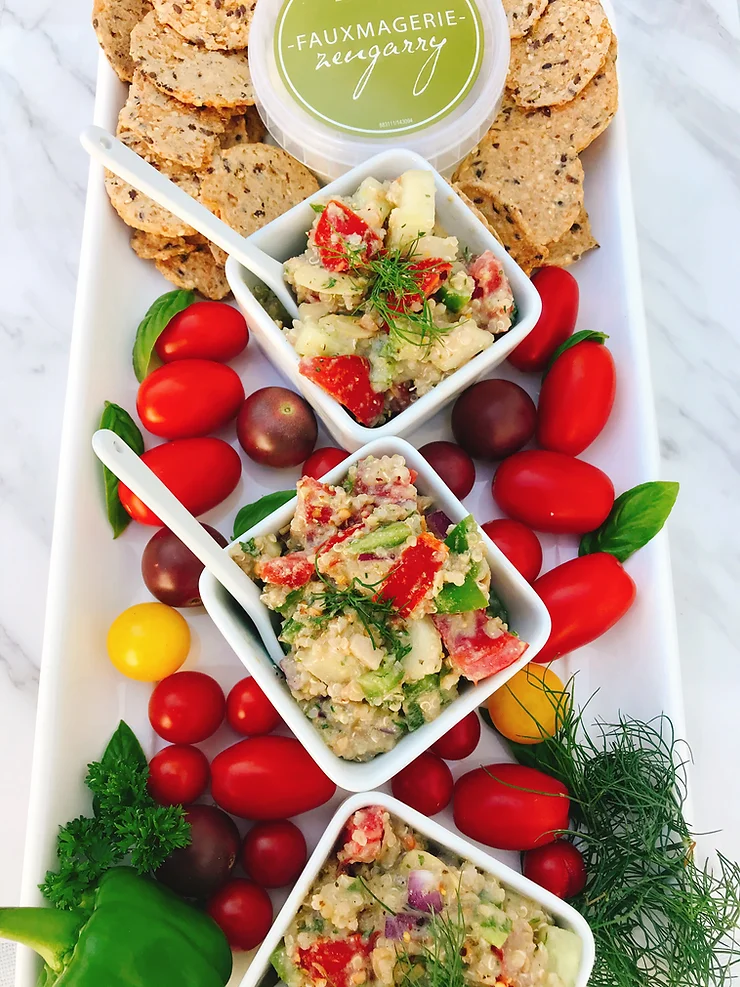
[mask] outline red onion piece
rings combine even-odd
[[[438,889],[438,878],[429,870],[414,870],[409,873],[407,903],[416,910],[424,912],[436,912],[441,911],[443,904],[441,893]]]
[[[386,939],[399,941],[403,939],[404,933],[414,931],[419,921],[418,917],[406,913],[402,913],[394,916],[387,916],[385,920],[385,925],[384,934]]]
[[[446,538],[448,530],[453,523],[446,513],[440,510],[436,510],[426,514],[426,520],[428,529],[433,535],[441,540]]]

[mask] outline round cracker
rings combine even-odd
[[[595,76],[573,100],[560,106],[527,108],[520,107],[507,93],[498,117],[493,125],[495,129],[507,129],[535,131],[572,144],[578,152],[582,151],[607,129],[617,110],[619,98],[618,77],[615,63],[610,53]]]
[[[120,217],[126,224],[134,229],[168,238],[197,235],[193,228],[116,175],[106,171],[105,188],[113,206]],[[173,163],[150,159],[150,163],[196,200],[200,193],[200,180],[198,174]],[[121,138],[125,143],[130,144],[126,134],[122,134]]]
[[[565,234],[557,241],[548,245],[548,266],[567,267],[579,260],[587,251],[600,247],[593,235],[587,210],[583,208],[577,220]]]
[[[603,64],[611,43],[612,33],[608,20],[599,0],[552,0],[544,14],[536,23],[528,36],[513,42],[507,86],[518,104],[525,107],[554,106],[570,101],[588,84]]]
[[[222,266],[218,264],[207,246],[199,246],[195,250],[183,255],[155,261],[155,266],[173,285],[186,290],[195,290],[205,297],[212,300],[221,300],[231,292]]]
[[[513,39],[521,38],[525,35],[542,15],[548,5],[549,0],[503,0],[503,6],[507,16],[510,36]]]
[[[248,236],[276,218],[317,190],[320,186],[312,173],[281,148],[259,144],[242,144],[223,150],[215,156],[212,165],[203,176],[200,200],[219,217],[244,236]]]
[[[152,0],[159,20],[170,26],[188,41],[202,45],[211,50],[247,48],[250,26],[257,0],[246,2],[242,0]]]
[[[126,103],[119,114],[118,133],[129,132],[140,147],[156,158],[173,161],[192,169],[202,168],[209,164],[229,121],[220,111],[209,108],[200,108],[184,104],[160,91],[138,69],[134,75]]]
[[[471,181],[453,185],[457,192],[472,202],[475,208],[482,216],[485,223],[495,234],[510,255],[528,275],[547,260],[548,253],[547,248],[536,243],[533,233],[519,212],[503,203],[489,184]]]
[[[130,82],[134,73],[134,64],[130,52],[130,37],[133,29],[152,9],[150,0],[93,0],[92,23],[99,43],[113,69],[122,81]]]
[[[236,108],[254,104],[255,99],[246,51],[212,51],[186,40],[170,27],[160,23],[151,11],[131,32],[131,53],[135,66],[141,70],[159,90],[187,104],[220,108]]]
[[[583,204],[583,167],[574,148],[567,143],[531,131],[501,130],[492,129],[477,148],[460,167],[455,176],[458,183],[477,182],[490,186],[500,202],[522,218],[531,232],[534,242],[543,247],[561,237],[577,219]]]

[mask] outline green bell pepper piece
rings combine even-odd
[[[400,662],[384,664],[376,672],[367,672],[359,677],[358,682],[364,694],[369,700],[378,699],[383,699],[395,690],[402,680],[404,675],[404,667]]]
[[[462,613],[484,609],[488,606],[489,600],[477,584],[478,566],[473,564],[469,569],[462,585],[457,585],[447,582],[434,600],[438,613]]]
[[[472,514],[467,516],[461,521],[450,531],[445,540],[445,544],[452,553],[461,554],[469,550],[469,534],[476,530],[478,526]]]
[[[412,533],[411,528],[402,521],[381,527],[370,533],[357,539],[353,539],[348,543],[347,550],[352,554],[359,554],[373,551],[379,548],[390,548],[403,544]]]
[[[180,899],[168,889],[124,866],[105,873],[92,897],[91,908],[66,911],[49,908],[0,908],[0,936],[24,944],[38,952],[46,964],[38,987],[225,987],[231,975],[232,957],[226,938],[213,920]]]
[[[472,294],[466,293],[444,285],[439,290],[436,297],[444,304],[449,311],[455,314],[459,313],[472,299]]]

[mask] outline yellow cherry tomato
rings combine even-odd
[[[158,681],[177,671],[186,660],[190,647],[190,629],[182,615],[170,607],[158,602],[151,602],[132,606],[120,614],[110,627],[107,638],[107,647],[110,660],[119,672],[132,679],[149,682]]]
[[[533,663],[520,670],[500,689],[487,700],[487,707],[494,726],[507,739],[522,744],[536,744],[546,737],[554,735],[569,701],[569,697],[562,682],[555,673],[545,666]]]

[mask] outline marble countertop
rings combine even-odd
[[[694,830],[715,831],[708,844],[740,859],[740,785],[726,783],[728,758],[736,751],[740,700],[740,348],[737,229],[740,224],[740,16],[736,0],[615,0],[646,306],[665,476],[681,481],[682,491],[670,528],[689,741],[693,750]],[[80,130],[91,121],[97,48],[89,21],[90,0],[0,0],[0,255],[0,553],[0,791],[4,792],[0,831],[0,902],[16,903],[19,892],[59,442],[88,163],[77,138]]]

